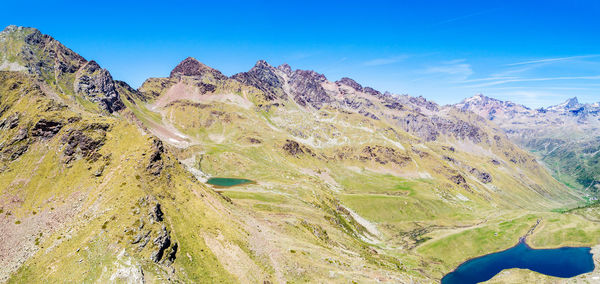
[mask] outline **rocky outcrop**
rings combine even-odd
[[[153,244],[155,245],[157,249],[153,252],[151,256],[151,260],[157,263],[161,260],[166,249],[171,245],[171,241],[169,233],[164,225],[163,225],[162,229],[158,236],[153,240]]]
[[[483,183],[487,184],[492,182],[492,177],[489,173],[468,165],[451,157],[447,156],[443,156],[442,158],[447,161],[465,170],[476,177],[477,179]]]
[[[465,178],[460,174],[455,174],[457,175],[450,176],[449,179],[454,183],[466,189],[470,190],[470,188]]]
[[[363,91],[363,87],[358,83],[352,79],[351,79],[347,77],[344,77],[337,81],[336,80],[336,84],[341,85],[345,85],[350,87],[357,91],[361,92]]]
[[[211,75],[214,79],[223,80],[228,78],[217,70],[207,66],[194,58],[188,57],[181,62],[172,70],[170,74],[170,78],[179,78],[182,76],[186,76],[203,77],[207,75]]]
[[[17,54],[11,54],[20,59],[18,63],[23,65],[28,73],[38,78],[45,80],[51,80],[60,79],[66,74],[73,74],[86,62],[84,58],[69,49],[51,37],[43,34],[38,29],[13,26],[9,26],[1,33],[7,35],[11,35],[12,38],[24,42],[20,50],[11,50]]]
[[[442,134],[454,137],[461,140],[468,139],[476,143],[479,143],[487,139],[487,134],[479,127],[466,121],[456,118],[452,120],[436,116],[431,117],[420,114],[412,114],[412,113],[403,118],[396,118],[407,132],[410,132],[427,141],[435,141]]]
[[[99,105],[100,109],[110,113],[123,109],[124,105],[120,99],[113,80],[109,72],[100,68],[96,62],[92,61],[88,62],[82,57],[51,37],[43,34],[36,29],[11,26],[2,32],[2,36],[8,37],[17,42],[8,42],[8,44],[16,44],[21,49],[4,48],[0,42],[0,51],[5,50],[8,56],[14,60],[14,64],[22,65],[26,72],[43,82],[52,82],[56,92],[76,95]],[[71,84],[73,89],[61,87]]]
[[[288,139],[282,148],[288,154],[292,156],[298,157],[304,154],[307,154],[311,156],[316,156],[313,151],[309,148],[305,146],[301,145],[297,142],[293,140]]]
[[[21,156],[28,150],[30,142],[27,138],[29,137],[27,128],[21,128],[16,132],[12,138],[5,143],[0,143],[0,157],[5,160],[13,161]]]
[[[125,233],[132,236],[129,243],[135,247],[135,251],[139,253],[145,250],[151,250],[150,258],[153,262],[168,265],[172,264],[175,260],[178,249],[178,244],[174,241],[170,231],[165,222],[165,214],[160,203],[156,202],[156,198],[147,195],[146,197],[140,198],[135,206],[133,206],[133,214],[139,214],[147,210],[148,214],[141,214],[138,220],[131,226],[124,230]]]
[[[475,168],[471,168],[469,172],[474,175],[483,183],[487,184],[492,182],[492,178],[490,174],[486,172],[479,170]]]
[[[164,148],[161,140],[155,138],[152,142],[152,152],[150,156],[148,164],[146,168],[147,171],[154,175],[159,175],[161,172],[163,168],[163,162],[162,155],[164,152]]]
[[[111,75],[107,70],[103,69],[94,61],[90,61],[78,71],[74,84],[74,89],[76,94],[81,96],[90,101],[98,104],[101,109],[110,113],[121,110],[125,107],[119,96],[114,82]]]
[[[278,70],[273,67],[263,60],[259,60],[254,67],[247,72],[235,74],[231,78],[245,84],[253,86],[264,92],[267,100],[274,100],[278,98],[287,99],[287,96],[283,90],[285,80],[281,77],[277,75]]]
[[[423,108],[430,111],[438,111],[439,109],[438,105],[432,102],[427,100],[424,97],[420,96],[418,97],[409,97],[408,101],[412,104],[421,108]]]
[[[285,74],[289,76],[291,76],[292,72],[291,66],[285,63],[277,67],[277,69],[281,71]]]
[[[63,155],[65,159],[65,163],[68,163],[78,158],[79,157],[86,158],[93,161],[97,159],[98,157],[97,151],[104,145],[105,139],[105,133],[101,134],[99,138],[93,138],[87,135],[81,130],[72,130],[63,137],[63,141],[66,145],[63,152]]]
[[[373,146],[366,146],[361,149],[359,156],[359,160],[364,161],[374,161],[382,165],[385,165],[391,163],[399,166],[403,166],[407,163],[411,161],[410,156],[401,153],[395,149],[390,147],[384,146],[375,145]]]
[[[293,156],[297,156],[301,154],[304,154],[304,152],[300,146],[300,144],[295,141],[291,140],[286,140],[286,142],[283,147],[283,150],[287,152],[288,154]]]
[[[291,77],[289,83],[293,93],[293,97],[296,102],[302,106],[311,106],[317,109],[322,108],[325,104],[330,104],[333,100],[326,92],[321,83],[325,82],[326,80],[325,76],[314,71],[296,70]]]
[[[150,259],[156,263],[163,263],[169,265],[175,261],[178,248],[178,244],[171,239],[170,233],[164,225],[163,226],[157,237],[153,241],[155,249],[151,254]]]
[[[63,126],[63,122],[59,121],[55,121],[46,119],[40,119],[34,126],[31,130],[31,135],[34,137],[38,137],[48,139],[54,136],[60,131]]]
[[[1,121],[0,122],[0,129],[12,129],[18,126],[19,121],[19,117],[20,117],[19,113],[14,113],[9,116]]]
[[[65,135],[61,138],[61,142],[65,145],[62,155],[63,155],[63,162],[67,164],[77,159],[84,158],[92,162],[97,160],[101,156],[98,152],[104,144],[106,140],[106,132],[110,129],[110,124],[100,123],[90,123],[76,128],[68,129]]]
[[[433,124],[429,118],[424,115],[420,114],[415,114],[411,113],[404,117],[394,117],[401,125],[405,131],[412,133],[426,141],[435,141],[440,134]]]
[[[162,212],[160,203],[156,203],[155,206],[153,206],[149,214],[149,218],[151,221],[152,222],[159,222],[163,221],[163,212]]]

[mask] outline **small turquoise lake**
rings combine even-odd
[[[213,185],[217,187],[229,187],[246,184],[254,183],[254,181],[247,179],[233,178],[213,177],[214,178],[209,178],[206,183]]]
[[[477,283],[489,280],[504,269],[518,268],[531,270],[546,275],[565,278],[570,278],[585,273],[590,272],[594,270],[594,263],[590,248],[586,247],[565,247],[553,249],[531,249],[524,241],[520,241],[517,245],[507,250],[478,257],[467,261],[462,264],[454,271],[443,277],[441,281],[442,284],[462,284]]]

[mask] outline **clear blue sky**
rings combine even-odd
[[[217,1],[190,3],[186,1],[145,1],[137,3],[126,1],[10,1],[3,3],[0,12],[0,26],[12,24],[35,27],[57,39],[89,60],[94,59],[110,71],[114,77],[137,87],[148,77],[166,76],[177,63],[190,55],[228,75],[250,69],[258,59],[264,59],[273,65],[288,63],[295,69],[311,69],[324,74],[332,81],[347,75],[362,84],[400,94],[420,95],[443,104],[456,102],[480,92],[490,96],[511,100],[534,107],[558,103],[575,95],[585,102],[600,101],[600,0],[534,1],[306,1]]]

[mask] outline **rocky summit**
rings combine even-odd
[[[464,261],[486,253],[504,250],[526,237],[531,247],[596,246],[600,235],[600,220],[593,200],[597,186],[599,104],[580,104],[575,98],[560,105],[536,110],[479,95],[455,105],[440,105],[424,98],[382,92],[345,77],[334,81],[313,70],[298,70],[286,64],[274,67],[262,59],[247,71],[229,77],[191,57],[176,64],[168,77],[148,78],[137,90],[118,80],[93,60],[88,60],[36,29],[10,26],[0,33],[0,270],[0,282],[15,283],[65,282],[189,282],[214,283],[359,282],[436,283]],[[215,186],[214,178],[245,181]],[[576,181],[565,178],[564,168]]]

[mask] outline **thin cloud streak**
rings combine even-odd
[[[473,74],[473,72],[470,65],[465,63],[463,64],[444,65],[440,66],[430,67],[425,70],[424,73],[441,73],[451,75],[460,75],[466,78]]]
[[[363,65],[370,66],[378,66],[391,64],[399,62],[404,60],[409,57],[406,55],[399,55],[401,56],[397,56],[385,58],[379,58],[370,60],[363,63]]]
[[[495,9],[490,9],[477,12],[470,14],[464,15],[438,22],[438,23],[433,24],[433,26],[436,26],[445,24],[461,20],[477,16],[485,14],[498,10],[497,8]]]
[[[592,88],[578,87],[541,87],[521,86],[516,86],[514,87],[497,87],[493,89],[496,90],[592,90]]]
[[[503,79],[493,78],[499,81],[494,81],[480,84],[467,86],[472,88],[483,87],[493,86],[505,84],[509,83],[522,82],[536,82],[543,81],[566,80],[600,80],[600,74],[595,76],[585,76],[563,77],[558,77],[536,78],[527,78],[507,79]]]
[[[600,55],[585,55],[581,56],[574,56],[566,57],[554,58],[550,58],[535,60],[519,62],[504,65],[507,66],[513,66],[524,65],[542,63],[555,62],[560,61],[564,61],[576,59],[587,58],[597,57],[600,56]]]

